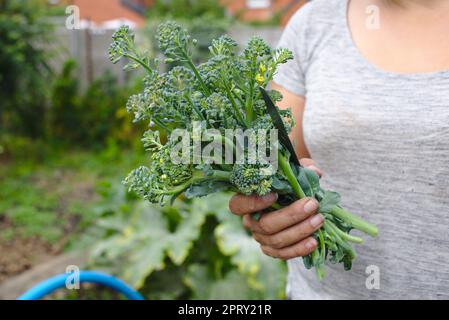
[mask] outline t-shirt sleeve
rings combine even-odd
[[[295,13],[292,17],[284,30],[280,40],[278,44],[278,48],[285,48],[292,51],[294,59],[280,66],[273,79],[275,83],[283,87],[293,93],[300,96],[305,96],[306,92],[306,80],[305,73],[308,56],[307,58],[306,38],[307,18],[310,8],[309,3],[304,6]]]

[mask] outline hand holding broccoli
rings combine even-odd
[[[262,251],[269,256],[286,260],[311,254],[317,248],[318,243],[312,235],[321,228],[324,222],[324,216],[318,213],[319,204],[314,198],[304,198],[293,203],[289,206],[263,215],[258,221],[253,218],[253,214],[271,207],[277,200],[277,194],[270,193],[262,197],[254,196],[246,196],[239,194],[235,195],[230,201],[229,206],[231,211],[235,214],[243,217],[243,223],[245,227],[251,231],[255,240],[261,244]],[[321,175],[321,172],[313,165],[313,161],[309,159],[302,159],[301,164],[309,164],[308,168],[314,168],[316,173]]]

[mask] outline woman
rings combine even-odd
[[[291,106],[299,125],[294,135],[298,155],[304,159],[303,164],[318,171],[317,166],[324,172],[323,186],[341,193],[344,206],[380,227],[380,237],[368,240],[360,248],[352,271],[345,273],[340,265],[329,265],[326,278],[320,283],[313,272],[305,269],[300,258],[314,250],[317,244],[311,236],[322,224],[322,217],[316,214],[318,205],[314,200],[306,199],[296,202],[289,207],[266,215],[257,223],[249,214],[271,205],[276,200],[276,194],[261,198],[235,195],[230,202],[231,211],[242,216],[244,225],[250,229],[266,255],[288,260],[289,271],[287,294],[291,299],[357,299],[366,298],[389,299],[449,299],[449,0],[313,0],[298,11],[287,26],[279,45],[294,51],[295,60],[282,67],[272,85],[285,96],[279,107]]]

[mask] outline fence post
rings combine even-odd
[[[85,29],[85,54],[86,72],[86,76],[88,84],[91,84],[93,80],[94,76],[93,77],[94,72],[93,67],[93,55],[91,27],[90,19],[88,17],[87,21],[88,20],[87,26]]]

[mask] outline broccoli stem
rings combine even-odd
[[[298,199],[303,199],[301,198],[307,197],[306,196],[299,183],[291,167],[289,160],[279,151],[278,155],[279,161],[280,166],[282,170],[293,189]]]
[[[326,251],[324,235],[321,229],[319,230],[318,231],[318,236],[320,247],[321,259],[322,263],[324,263],[326,256]]]
[[[154,71],[145,63],[140,59],[132,55],[128,54],[124,54],[124,58],[125,57],[136,62],[142,66],[144,68],[151,74],[153,74]]]
[[[325,242],[323,233],[320,228],[315,235],[316,240],[318,241],[319,247],[310,254],[312,261],[313,265],[315,268],[316,273],[319,280],[323,279],[325,275],[325,270],[324,265],[326,248],[325,247]]]
[[[236,115],[236,116],[241,124],[246,124],[246,123],[241,114],[236,102],[230,89],[228,86],[225,82],[223,82],[228,98],[230,101]]]
[[[209,137],[211,137],[213,139],[219,139],[223,143],[225,147],[225,151],[232,150],[233,156],[235,155],[235,146],[233,141],[225,136],[224,136],[220,134],[210,134]],[[227,164],[230,165],[230,164],[231,163]]]
[[[159,128],[164,130],[168,133],[172,132],[171,131],[171,129],[166,126],[163,122],[156,118],[152,118],[151,121],[153,121]]]
[[[218,170],[214,170],[212,175],[207,176],[208,179],[212,178],[212,179],[225,181],[229,181],[231,173],[232,172]]]
[[[247,126],[249,126],[253,120],[253,101],[254,95],[255,77],[257,72],[255,70],[257,67],[257,61],[255,57],[253,57],[252,62],[252,69],[254,72],[251,76],[250,85],[245,108],[246,116],[246,122]]]
[[[344,232],[339,228],[332,222],[329,220],[327,220],[327,221],[339,236],[344,240],[355,243],[360,244],[364,243],[363,242],[363,239],[355,236],[353,236],[345,232]]]
[[[373,237],[375,237],[378,235],[378,231],[377,227],[373,225],[354,215],[338,206],[337,206],[332,209],[331,214],[338,218],[339,218],[348,224],[352,227],[365,233]]]
[[[197,69],[191,60],[186,55],[187,63],[191,69],[194,73],[204,91],[204,92],[207,97],[211,95],[211,93],[209,89],[202,78],[201,77]]]
[[[228,181],[230,177],[231,173],[226,171],[216,170],[212,170],[212,173],[208,172],[208,173],[205,172],[200,170],[196,170],[193,174],[191,179],[187,182],[189,185],[204,180],[209,180],[213,179],[218,180]]]
[[[243,105],[241,106],[245,105],[245,104],[242,98],[237,94],[233,91],[232,92],[233,96],[239,101],[240,105]]]
[[[337,227],[332,224],[330,224],[328,220],[325,220],[324,224],[323,226],[326,231],[333,239],[336,243],[346,250],[352,260],[356,258],[356,253],[352,247],[352,246],[347,243],[346,241],[341,238],[337,232]]]
[[[195,104],[191,99],[188,94],[185,94],[184,96],[187,101],[191,106],[197,115],[203,120],[207,121],[205,117],[201,111],[198,108]]]
[[[317,276],[318,279],[321,280],[324,278],[325,274],[325,270],[323,266],[323,264],[321,260],[321,256],[319,250],[317,249],[311,253],[313,265],[315,266],[315,269]]]
[[[212,174],[203,172],[198,170],[193,172],[192,177],[183,183],[175,187],[168,192],[163,192],[168,195],[173,195],[180,194],[192,185],[196,183],[200,182],[204,180],[210,180],[229,181],[230,176],[230,172],[218,170],[213,170]]]
[[[202,78],[201,77],[198,71],[190,57],[187,53],[183,47],[179,42],[179,38],[177,42],[176,40],[176,44],[181,54],[181,56],[188,65],[190,69],[194,72],[195,76],[199,82],[204,91],[203,93],[208,97],[212,94]]]
[[[278,210],[282,208],[283,208],[280,204],[276,203],[274,203],[271,207],[276,210]]]
[[[207,97],[211,95],[211,93],[209,89],[200,75],[192,60],[191,60],[189,56],[183,48],[178,44],[181,54],[184,59],[184,60],[188,65],[191,70],[192,70],[204,91],[204,93]]]
[[[247,102],[245,107],[246,117],[246,123],[248,127],[252,122],[253,120],[253,105],[252,107],[253,101],[254,89],[254,85],[252,84],[249,91],[248,96]]]

